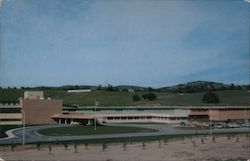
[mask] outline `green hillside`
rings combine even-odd
[[[126,92],[102,91],[95,90],[89,93],[68,93],[64,90],[45,90],[45,97],[50,97],[56,99],[63,99],[64,104],[67,105],[73,104],[77,104],[81,106],[93,106],[95,99],[100,102],[99,106],[125,106],[148,105],[207,105],[202,102],[202,97],[205,92],[195,93],[181,93],[159,92],[154,92],[157,96],[157,101],[151,101],[143,100],[135,102],[131,99],[134,94],[141,96],[147,92],[136,92],[132,93]],[[250,105],[250,92],[246,90],[226,90],[224,91],[216,91],[220,99],[220,103],[215,105]],[[17,101],[19,97],[23,97],[24,90],[20,89],[0,89],[0,102],[7,101]]]

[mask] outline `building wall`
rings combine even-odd
[[[101,122],[110,123],[132,123],[149,122],[168,123],[178,123],[182,121],[187,120],[188,115],[186,114],[182,115],[164,114],[150,113],[146,113],[134,112],[133,114],[131,113],[113,114],[97,114],[97,116],[98,122],[103,123]]]
[[[209,109],[191,109],[190,115],[209,115]]]
[[[0,113],[0,125],[21,125],[22,123],[22,114],[20,113],[8,114],[10,113]]]
[[[7,102],[9,103],[0,103],[0,125],[21,125],[22,123],[22,115],[20,105],[19,103]]]
[[[224,121],[229,120],[246,119],[250,119],[250,109],[233,109],[223,110],[217,109],[215,110],[210,110],[210,118],[211,120]]]
[[[216,106],[212,107],[200,108],[191,109],[191,112],[189,116],[203,116],[207,115],[208,116],[210,120],[218,121],[235,120],[246,119],[250,119],[250,110],[249,106],[238,106],[234,107],[230,106]]]
[[[25,123],[28,124],[55,124],[56,122],[51,118],[53,114],[62,113],[62,100],[36,100],[22,99],[21,102],[21,106],[23,110],[25,113]]]

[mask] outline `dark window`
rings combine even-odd
[[[21,113],[21,108],[0,108],[0,113]]]
[[[0,119],[0,121],[21,121],[21,119]]]

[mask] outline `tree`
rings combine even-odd
[[[68,150],[68,145],[66,144],[64,144],[64,149],[67,150]]]
[[[142,97],[144,99],[148,99],[148,94],[143,94]]]
[[[235,89],[235,86],[232,82],[230,85],[230,89],[233,89],[231,90]]]
[[[149,101],[153,101],[157,99],[156,95],[153,93],[152,92],[148,93],[148,97],[147,95]]]
[[[97,90],[102,90],[102,85],[99,85],[97,88]]]
[[[143,100],[144,99],[148,99],[149,101],[153,101],[157,99],[156,95],[153,93],[152,92],[142,95]]]
[[[218,95],[212,92],[207,92],[209,93],[204,94],[202,99],[203,103],[219,103],[220,102],[219,99]]]
[[[135,101],[136,102],[141,100],[141,98],[136,94],[134,95],[133,96],[133,101]]]
[[[151,87],[148,87],[147,89],[148,91],[152,91],[155,90]]]
[[[77,153],[77,145],[75,143],[74,148],[74,153]]]
[[[36,146],[38,151],[40,151],[40,143],[37,143]]]
[[[114,87],[112,85],[108,84],[108,88],[107,86],[106,91],[115,91]]]

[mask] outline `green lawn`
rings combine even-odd
[[[69,136],[86,135],[90,135],[107,134],[111,134],[126,133],[145,132],[151,132],[156,131],[156,130],[144,128],[130,127],[111,126],[97,126],[97,128],[95,131],[93,126],[72,126],[68,127],[64,127],[54,128],[43,129],[38,131],[39,134],[50,136]]]
[[[1,125],[0,128],[0,138],[8,137],[7,136],[5,133],[6,131],[12,129],[22,127],[21,125]]]

